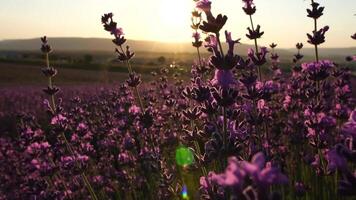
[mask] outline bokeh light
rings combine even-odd
[[[194,156],[192,152],[189,148],[183,146],[179,146],[177,150],[176,148],[176,157],[175,155],[177,165],[184,167],[191,165],[194,161]]]

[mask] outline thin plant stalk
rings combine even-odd
[[[257,39],[255,38],[254,40],[256,55],[260,54],[259,53]],[[250,23],[251,25],[252,31],[256,31],[255,30],[253,22],[252,15],[249,15],[250,19]],[[262,81],[261,67],[259,65],[258,67],[258,71],[259,81]]]
[[[94,200],[98,200],[98,199],[95,193],[86,176],[84,172],[83,171],[81,175],[82,177],[84,182],[91,196]],[[53,94],[52,94],[50,98],[50,107],[53,113],[55,112],[56,108],[55,98]],[[71,146],[65,136],[63,132],[62,134],[62,138],[63,136],[64,141],[69,152],[74,156],[74,152]],[[49,70],[50,67],[49,58],[49,53],[47,53],[45,54],[46,62],[46,66]],[[48,87],[51,88],[53,87],[52,77],[48,77]],[[76,162],[78,166],[78,162],[76,160]],[[53,161],[50,162],[54,163]]]
[[[227,112],[226,107],[221,108],[223,109],[223,143],[225,152],[227,152],[227,145],[228,147],[227,142]],[[224,167],[226,167],[226,162],[225,162],[224,166],[225,165]]]
[[[221,56],[224,57],[224,54],[222,46],[220,39],[220,33],[216,33],[216,36],[219,47],[221,52]]]
[[[142,112],[144,111],[144,105],[142,101],[140,93],[137,86],[134,88],[134,92],[139,102],[140,107]],[[126,60],[126,63],[129,73],[133,73],[132,67],[130,61],[128,60]],[[120,45],[120,50],[121,48],[122,53],[124,53],[124,51],[122,47],[122,45]]]
[[[53,94],[51,95],[50,96],[50,106],[53,113],[55,112],[56,108],[55,98]],[[50,68],[49,57],[49,53],[47,53],[45,54],[46,60],[46,66],[48,70]],[[48,79],[48,87],[51,88],[53,87],[52,79],[53,78],[49,76]]]
[[[81,172],[81,176],[87,188],[91,195],[94,200],[98,200],[98,198],[89,181],[88,180],[87,175],[86,177],[85,172]],[[75,155],[74,152],[74,151],[66,137],[64,133],[63,134],[63,131],[61,135],[66,145],[67,149],[73,157]],[[75,158],[75,162],[78,168],[80,165],[76,159]]]
[[[200,146],[198,142],[199,141],[194,140],[194,145],[197,152],[195,153],[197,153],[199,157],[203,154],[201,154]],[[201,164],[199,160],[199,164],[202,170],[203,175],[206,176],[208,175],[207,171],[204,165]],[[191,126],[193,132],[195,128],[195,126],[194,121],[191,121]]]

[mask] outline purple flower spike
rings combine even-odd
[[[201,37],[200,38],[200,33],[198,32],[194,32],[192,36],[193,37],[195,41],[199,41]]]
[[[243,8],[244,12],[248,15],[253,15],[256,11],[256,7],[254,5],[253,0],[242,0],[245,4]]]
[[[343,150],[347,150],[345,149],[347,148],[341,145],[337,145],[336,147],[326,153],[326,160],[328,161],[328,165],[327,168],[329,172],[334,172],[338,169],[343,172],[346,172],[347,170],[347,162],[344,156],[341,154]]]
[[[231,32],[225,31],[226,42],[227,42],[229,47],[228,52],[229,55],[233,55],[234,48],[235,44],[241,43],[238,41],[242,40],[240,38],[236,40],[233,40],[231,34]]]
[[[342,129],[342,133],[346,136],[350,136],[354,139],[356,139],[356,110],[354,110],[350,115],[348,122],[345,123]]]
[[[258,24],[255,30],[252,30],[249,26],[247,29],[249,33],[245,35],[251,40],[254,40],[260,38],[262,38],[260,37],[264,34],[263,30],[262,33],[260,30],[261,26],[259,25]]]
[[[194,32],[192,35],[192,36],[194,39],[194,41],[192,43],[193,46],[197,48],[201,47],[203,42],[199,39],[201,39],[201,36],[199,32]]]
[[[243,161],[242,164],[242,168],[246,171],[253,181],[255,181],[258,186],[264,188],[265,188],[273,184],[284,184],[288,183],[288,178],[283,174],[282,174],[278,168],[271,167],[270,164],[265,167],[266,162],[264,154],[261,152],[255,154],[252,159],[251,162]]]
[[[206,13],[210,13],[211,11],[211,4],[210,0],[201,0],[196,3],[196,8],[201,10]]]
[[[319,7],[319,4],[315,2],[314,2],[311,4],[312,8],[313,9],[307,9],[308,16],[307,14],[307,16],[314,19],[317,19],[323,15],[324,7]]]
[[[346,61],[351,62],[353,61],[354,63],[356,60],[356,55],[352,56],[348,56],[346,57]]]
[[[273,43],[269,45],[272,49],[276,48],[277,46],[277,44]]]
[[[203,21],[203,24],[199,26],[200,29],[205,32],[211,32],[209,33],[219,34],[220,31],[223,27],[227,21],[228,17],[224,15],[220,14],[215,17],[213,17],[211,13],[206,13],[208,21]]]
[[[205,46],[207,48],[211,51],[216,55],[220,52],[218,52],[218,47],[217,38],[213,35],[209,35],[205,40],[206,43]]]
[[[355,40],[356,40],[356,33],[355,33],[350,37]]]
[[[296,46],[297,49],[299,50],[303,48],[303,43],[297,43]]]
[[[224,70],[216,69],[215,72],[214,77],[211,81],[212,85],[217,86],[224,87],[222,88],[227,88],[231,85],[235,83],[235,81],[233,73],[232,74],[231,70]]]
[[[242,185],[245,177],[246,176],[246,172],[242,170],[239,166],[237,159],[234,157],[230,158],[229,157],[228,165],[224,173],[222,174],[213,174],[212,179],[215,182],[219,185],[224,186],[224,187],[229,186],[235,188],[241,188]]]
[[[266,57],[266,56],[268,52],[267,48],[265,47],[261,47],[260,51],[256,56],[254,51],[251,47],[248,51],[248,56],[252,61],[255,65],[260,66],[266,63],[267,62]]]
[[[296,182],[294,186],[295,190],[295,194],[299,197],[300,197],[304,196],[308,189],[307,185],[306,187],[304,183],[300,182]]]
[[[356,109],[352,111],[349,118],[349,121],[354,122],[356,122]]]
[[[319,29],[321,30],[314,32],[316,31],[313,31],[313,35],[309,34],[307,34],[308,38],[308,43],[315,45],[319,45],[325,42],[325,33],[329,30],[329,26],[324,26],[326,27]]]

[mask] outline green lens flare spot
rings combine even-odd
[[[182,146],[181,146],[176,149],[176,154],[175,156],[177,165],[184,167],[185,167],[192,164],[194,161],[194,157],[193,153],[189,148]]]

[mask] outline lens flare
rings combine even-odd
[[[185,184],[182,189],[182,198],[185,199],[189,199],[188,194],[187,186]]]
[[[176,157],[175,155],[177,165],[184,167],[186,167],[190,165],[194,162],[194,157],[192,152],[189,148],[182,146],[181,146],[176,149]]]

